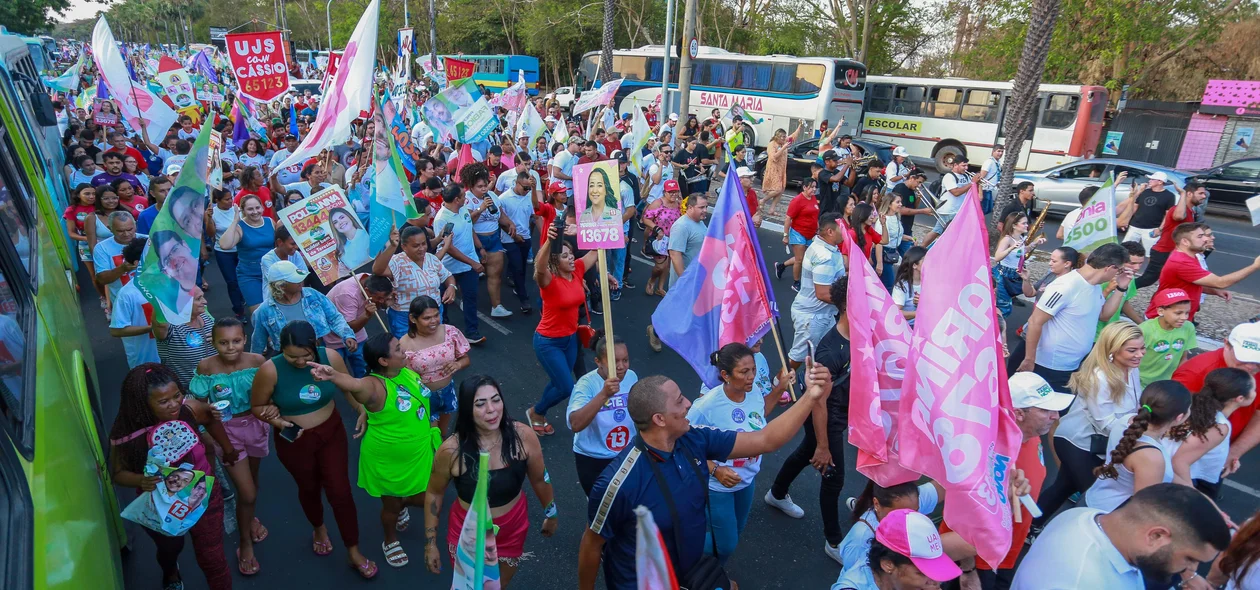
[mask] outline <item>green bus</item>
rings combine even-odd
[[[7,589],[124,589],[120,555],[126,539],[106,460],[107,430],[103,424],[92,355],[80,307],[72,251],[59,220],[67,199],[55,114],[27,44],[18,36],[0,33],[0,236],[0,282],[0,587]]]

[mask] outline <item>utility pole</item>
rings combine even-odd
[[[675,0],[668,0],[666,12],[667,18],[664,44],[664,53],[662,83],[660,107],[660,120],[665,121],[670,110],[669,90],[671,66],[671,52],[674,34],[673,28],[676,4]]]
[[[681,53],[679,80],[679,92],[680,96],[678,112],[679,118],[674,131],[674,138],[679,137],[685,130],[690,100],[690,89],[693,65],[691,55],[691,47],[693,42],[697,42],[695,36],[697,5],[697,0],[686,0],[683,36],[683,49]]]

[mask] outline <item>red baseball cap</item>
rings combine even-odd
[[[672,179],[664,181],[663,190],[666,192],[680,192],[680,188],[678,182],[675,180]]]
[[[943,543],[936,528],[928,517],[916,511],[907,509],[899,509],[891,512],[880,521],[876,531],[876,540],[893,551],[906,557],[926,576],[938,582],[943,582],[955,579],[961,576],[961,569],[943,552]]]
[[[1157,292],[1152,299],[1151,303],[1156,308],[1169,306],[1178,303],[1191,301],[1191,297],[1183,289],[1177,288],[1167,288]]]
[[[562,192],[567,192],[567,187],[560,181],[554,181],[549,185],[547,190],[548,194]]]

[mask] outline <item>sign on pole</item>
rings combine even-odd
[[[370,260],[368,252],[370,239],[341,188],[334,185],[279,211],[281,222],[287,227],[311,268],[325,285],[331,285],[340,278],[351,274],[352,270]]]
[[[578,247],[585,250],[598,249],[617,249],[625,246],[618,166],[615,161],[602,161],[575,166],[573,172],[574,191],[578,230],[577,235]]]
[[[228,59],[242,95],[259,102],[272,102],[290,89],[288,63],[285,44],[280,30],[262,33],[235,33],[226,35]]]
[[[460,80],[472,76],[476,68],[476,62],[445,57],[445,65],[446,77],[449,84],[454,84]]]

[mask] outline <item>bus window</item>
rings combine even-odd
[[[579,91],[588,89],[593,86],[594,81],[598,80],[598,62],[599,58],[598,54],[589,54],[582,59],[576,77],[578,81],[577,87]]]
[[[661,82],[663,73],[663,58],[648,58],[647,65],[648,81],[657,82]]]
[[[734,88],[738,71],[736,63],[730,62],[711,61],[709,67],[709,85],[727,88]]]
[[[1049,96],[1045,104],[1045,108],[1039,121],[1039,126],[1049,128],[1064,129],[1073,125],[1076,119],[1076,113],[1079,106],[1080,97],[1076,95],[1055,94]]]
[[[959,116],[963,94],[963,90],[952,88],[930,88],[929,93],[929,101],[925,114],[936,118],[953,119]]]
[[[843,60],[837,60],[835,63],[834,86],[837,90],[855,91],[853,92],[865,90],[866,76],[866,68],[859,63]]]
[[[867,110],[872,112],[885,113],[890,111],[894,86],[885,84],[874,84],[869,88]]]
[[[811,94],[816,93],[822,88],[826,72],[824,66],[817,64],[801,64],[796,67],[795,93]]]
[[[24,424],[28,417],[22,403],[27,394],[25,385],[27,370],[25,359],[27,316],[32,310],[29,305],[28,290],[15,295],[14,287],[27,282],[21,271],[7,261],[8,256],[0,256],[0,410],[12,432],[20,433],[33,424]],[[6,173],[0,175],[0,220],[3,224],[1,229],[19,249],[21,261],[29,270],[29,259],[32,241],[28,235],[29,224],[23,223],[16,213],[11,190],[22,190],[12,185],[7,168]],[[5,163],[11,161],[10,153],[5,153]],[[10,148],[6,142],[2,148],[7,152]]]
[[[923,103],[926,93],[925,88],[920,86],[897,86],[894,93],[891,103],[891,112],[896,114],[919,115],[923,112]]]
[[[771,64],[759,63],[741,63],[739,69],[740,71],[739,88],[747,90],[765,90],[769,89],[772,68]]]
[[[631,81],[642,81],[648,79],[646,67],[646,59],[642,56],[613,56],[613,62],[614,78],[624,78]]]
[[[776,92],[781,92],[788,93],[793,92],[796,78],[796,64],[774,64],[772,70],[770,90]]]
[[[997,121],[997,108],[1000,101],[1001,95],[998,91],[972,89],[967,91],[966,99],[961,111],[961,119],[969,121],[992,123]]]
[[[691,64],[692,68],[691,85],[705,85],[708,79],[709,63],[707,60],[693,60]]]

